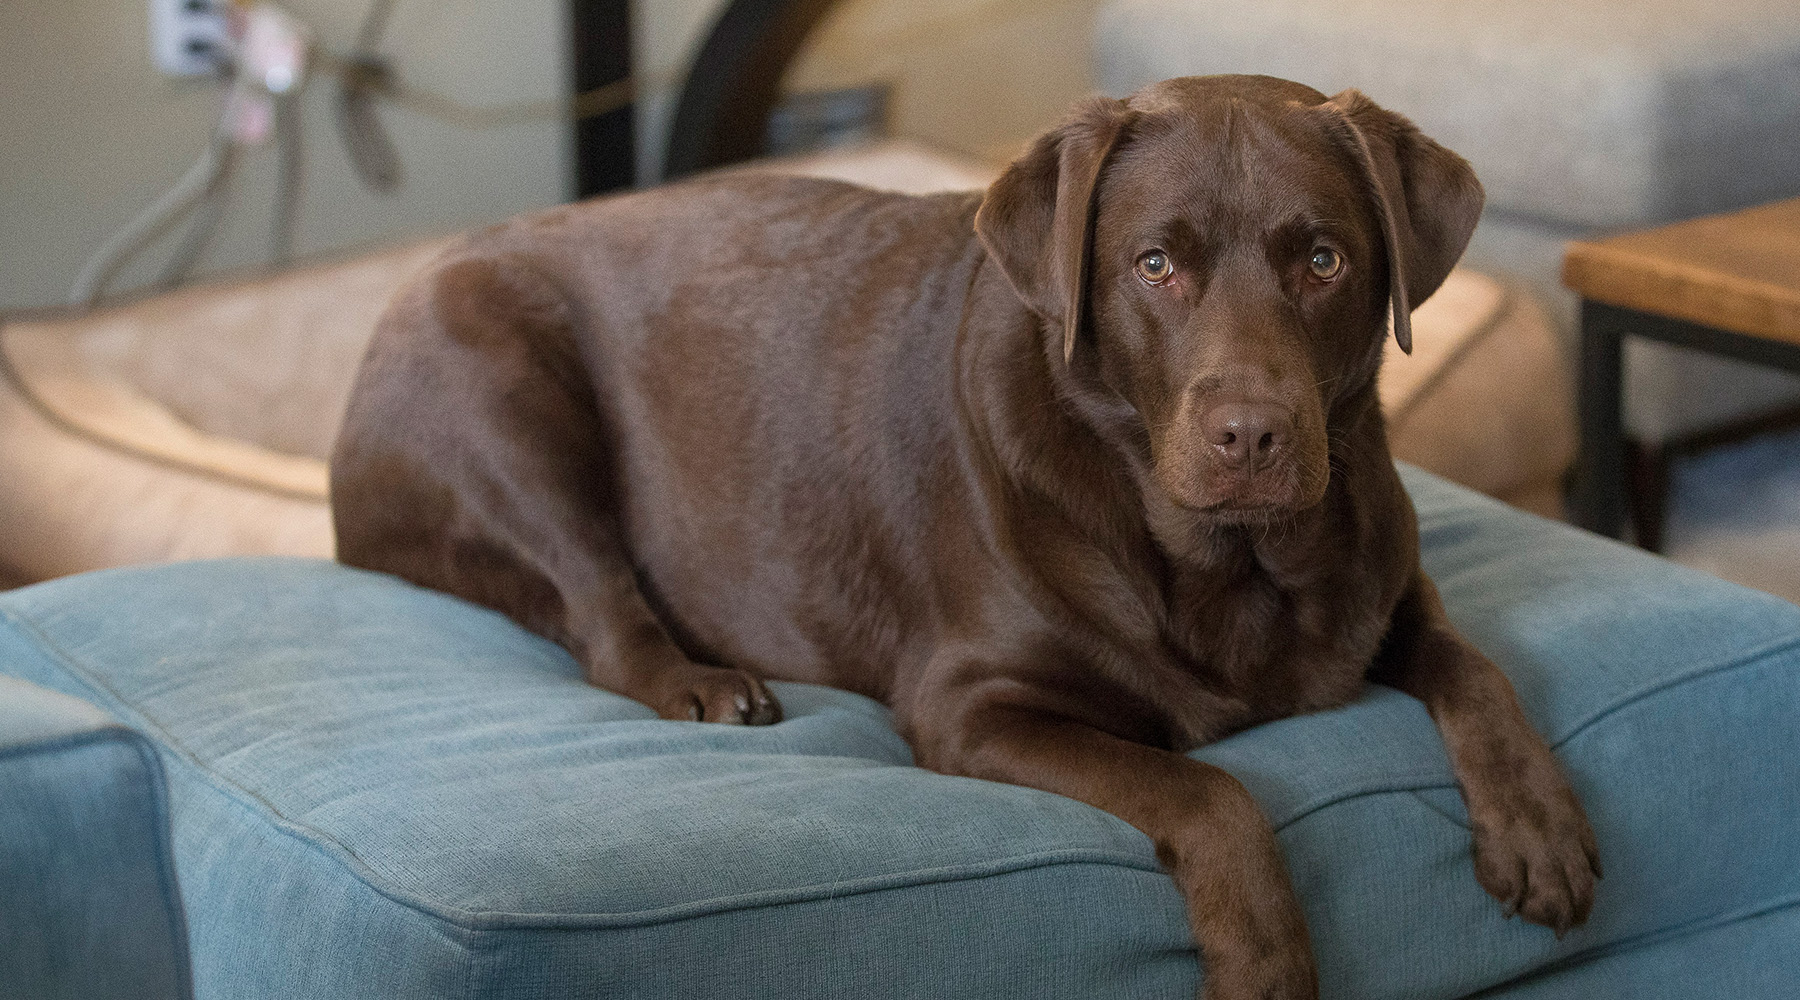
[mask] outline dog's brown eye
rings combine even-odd
[[[1152,284],[1158,284],[1168,279],[1173,272],[1173,264],[1165,252],[1159,249],[1146,252],[1138,258],[1136,268],[1140,278]]]
[[[1317,279],[1328,281],[1337,277],[1343,269],[1344,263],[1341,253],[1326,247],[1319,247],[1314,250],[1309,262],[1310,269]]]

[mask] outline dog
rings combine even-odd
[[[1354,90],[1331,96],[1273,77],[1170,79],[1121,100],[1090,99],[1037,141],[984,192],[912,197],[819,180],[729,175],[544,211],[474,234],[396,296],[371,341],[330,466],[339,559],[487,605],[565,646],[592,684],[646,703],[667,719],[762,725],[782,718],[767,678],[832,685],[884,701],[925,768],[1053,791],[1114,813],[1147,834],[1185,899],[1210,998],[1316,998],[1319,982],[1304,920],[1268,822],[1236,779],[1183,753],[1263,721],[1345,704],[1371,679],[1418,697],[1439,727],[1469,811],[1477,880],[1510,910],[1560,933],[1586,919],[1601,866],[1587,817],[1501,672],[1455,631],[1419,562],[1416,518],[1389,454],[1375,383],[1388,329],[1410,351],[1410,312],[1443,282],[1471,236],[1485,196],[1468,163]]]

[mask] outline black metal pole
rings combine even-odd
[[[763,152],[767,121],[780,96],[781,76],[809,33],[835,5],[837,0],[734,0],[723,10],[690,70],[673,117],[664,164],[664,176],[671,178],[752,158]]]
[[[1579,405],[1580,452],[1571,506],[1577,524],[1614,539],[1622,535],[1625,519],[1625,449],[1622,414],[1622,339],[1629,315],[1625,310],[1583,299],[1581,310]]]
[[[629,0],[571,0],[569,19],[573,92],[577,94],[631,77],[631,16]],[[575,152],[575,197],[584,198],[633,184],[635,176],[635,138],[634,109],[630,104],[610,112],[576,122],[573,127]]]

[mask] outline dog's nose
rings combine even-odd
[[[1284,449],[1294,430],[1292,417],[1286,409],[1276,404],[1246,401],[1228,401],[1216,404],[1207,413],[1203,422],[1203,432],[1208,442],[1220,452],[1228,465],[1253,471],[1263,469]]]

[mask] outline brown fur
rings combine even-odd
[[[1467,163],[1352,91],[1334,98],[1266,77],[1169,80],[1122,101],[1091,100],[1041,140],[984,194],[902,197],[824,181],[725,177],[543,212],[479,233],[404,292],[379,325],[331,466],[340,558],[488,604],[567,646],[592,683],[646,702],[667,718],[768,724],[781,714],[764,678],[828,684],[885,700],[924,767],[1056,791],[1113,812],[1147,833],[1187,899],[1212,998],[1314,997],[1318,989],[1306,929],[1270,828],[1241,784],[1183,752],[1269,719],[1346,703],[1370,676],[1422,698],[1441,728],[1472,816],[1477,877],[1502,902],[1559,932],[1586,918],[1599,865],[1584,815],[1497,668],[1455,633],[1418,561],[1415,518],[1388,453],[1375,385],[1390,302],[1405,345],[1408,309],[1434,292],[1464,248],[1482,201]],[[1136,268],[1152,247],[1174,262],[1173,276],[1153,285]],[[1346,262],[1330,281],[1308,270],[1320,246]]]

